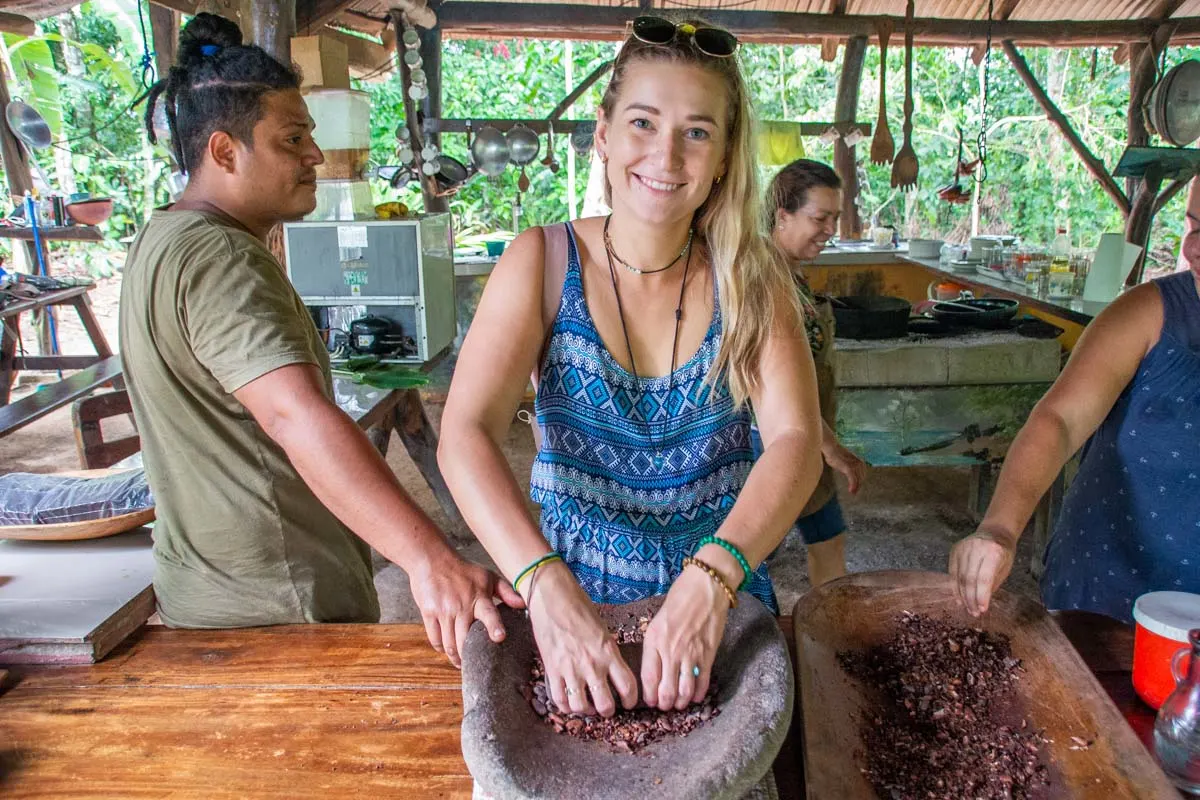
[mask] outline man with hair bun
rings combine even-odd
[[[457,665],[466,631],[479,618],[498,642],[504,634],[493,596],[519,606],[520,598],[491,572],[462,560],[401,486],[361,431],[334,403],[327,351],[309,314],[263,240],[280,221],[300,219],[315,208],[316,166],[323,162],[296,73],[256,46],[244,45],[235,23],[201,12],[181,32],[177,64],[150,92],[145,118],[149,132],[157,103],[164,102],[173,152],[190,181],[176,205],[155,212],[132,245],[122,287],[120,336],[125,375],[157,506],[155,591],[164,622],[180,627],[233,627],[308,622],[371,622],[380,618],[368,544],[406,570],[432,645]]]

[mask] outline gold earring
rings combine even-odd
[[[714,180],[714,188],[719,187],[723,179],[723,175],[717,175]]]

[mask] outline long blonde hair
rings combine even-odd
[[[802,314],[787,264],[764,227],[763,200],[759,184],[753,122],[748,93],[737,58],[714,58],[697,50],[690,36],[677,35],[670,45],[647,44],[630,35],[625,41],[615,62],[601,105],[607,119],[612,119],[625,74],[631,64],[641,62],[664,62],[693,65],[719,76],[725,85],[728,101],[726,171],[694,216],[697,233],[706,250],[716,276],[723,326],[722,342],[707,380],[711,383],[726,376],[734,404],[742,406],[761,382],[760,362],[766,341],[778,324],[798,331]],[[703,20],[687,19],[694,27],[708,26]],[[609,200],[611,187],[605,177],[605,196]],[[788,319],[777,319],[782,311]]]

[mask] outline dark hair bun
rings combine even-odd
[[[196,15],[183,29],[180,35],[177,62],[179,66],[186,68],[196,65],[206,57],[202,49],[208,46],[215,46],[222,49],[241,45],[243,40],[241,31],[235,23],[217,15],[205,12]]]

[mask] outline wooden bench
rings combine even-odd
[[[122,367],[119,356],[112,355],[60,381],[19,400],[0,407],[0,439],[18,430],[106,384],[121,385]]]

